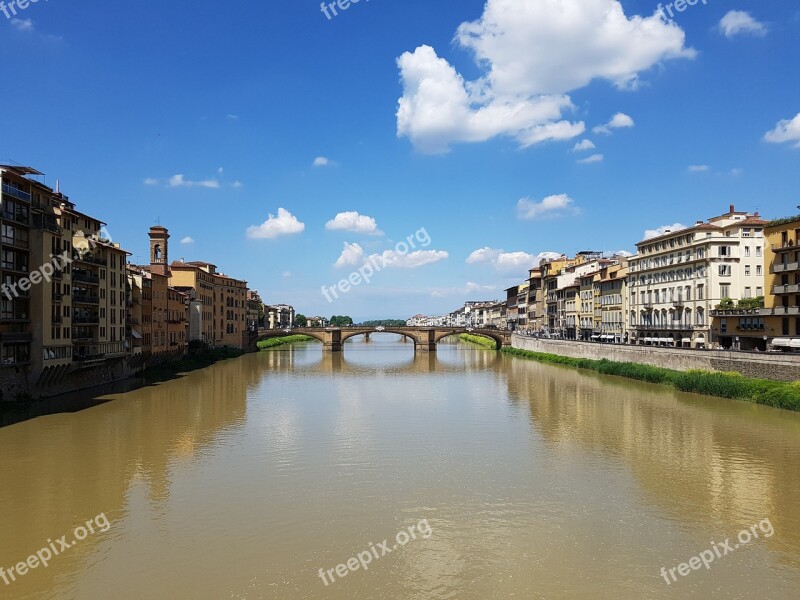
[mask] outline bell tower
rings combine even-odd
[[[168,275],[168,240],[170,236],[167,229],[159,225],[151,227],[149,231],[150,243],[150,260],[151,272],[158,273],[162,275]]]

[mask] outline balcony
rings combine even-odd
[[[800,250],[795,244],[793,240],[788,240],[787,242],[779,246],[774,245],[770,247],[774,253],[788,252],[793,251]]]
[[[32,333],[28,332],[6,332],[4,333],[0,333],[0,342],[28,342],[32,341]]]
[[[2,245],[26,250],[29,249],[29,244],[27,240],[13,238],[6,236],[2,236]]]
[[[672,304],[675,308],[680,308],[685,306],[685,302],[683,299],[679,298],[678,299],[673,301]]]
[[[710,311],[712,317],[744,316],[764,316],[772,314],[769,309],[759,308],[751,308],[747,309],[743,308],[731,308],[729,309],[714,309]]]
[[[800,315],[800,306],[779,306],[772,309],[772,314],[777,316]]]
[[[60,293],[53,293],[51,297],[52,302],[57,303],[59,303],[63,301],[64,297],[64,295]]]
[[[8,211],[4,210],[0,215],[3,219],[17,223],[26,226],[30,225],[28,212],[20,210],[14,211]]]
[[[73,303],[82,304],[99,304],[99,298],[100,297],[96,296],[77,294],[73,294]]]
[[[751,325],[743,324],[745,325],[740,325],[736,327],[736,331],[765,331],[765,324],[749,324]]]
[[[773,295],[786,294],[793,294],[800,293],[800,285],[795,284],[793,285],[787,285],[773,286],[772,291]]]
[[[79,252],[73,255],[73,260],[76,262],[102,266],[106,266],[106,259],[97,257],[91,254],[87,254],[82,256]]]
[[[774,263],[772,267],[772,273],[781,273],[793,271],[800,269],[800,263],[796,262],[789,263]]]
[[[95,325],[99,325],[99,317],[96,315],[75,315],[72,319],[73,324]]]
[[[2,186],[2,193],[6,194],[17,199],[29,202],[31,201],[31,194],[27,193],[8,184],[3,183]]]
[[[100,280],[98,276],[93,275],[89,273],[78,271],[72,271],[72,277],[74,282],[80,282],[95,285],[99,285]]]

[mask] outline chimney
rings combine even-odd
[[[697,220],[699,221],[696,221],[696,225],[701,225],[705,222],[701,220]]]
[[[730,204],[730,212],[732,215],[735,211],[735,206],[734,204]]]

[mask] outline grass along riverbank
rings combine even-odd
[[[680,391],[740,400],[796,411],[800,411],[800,382],[790,383],[768,380],[747,378],[737,373],[717,372],[694,370],[685,372],[635,363],[619,362],[604,360],[582,359],[512,348],[502,348],[503,353],[551,364],[562,365],[591,370],[608,375],[614,375],[647,382],[668,385]]]
[[[257,344],[258,350],[264,350],[284,345],[293,343],[311,341],[314,337],[303,335],[290,335],[288,336],[267,339],[259,341]]]
[[[459,338],[464,341],[472,343],[493,350],[497,350],[497,343],[493,340],[485,337],[468,334],[460,334]]]

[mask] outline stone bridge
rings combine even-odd
[[[491,329],[452,327],[367,327],[352,326],[352,327],[303,328],[272,330],[259,329],[258,340],[262,340],[277,337],[282,337],[292,334],[306,335],[322,342],[325,351],[334,352],[341,352],[345,341],[350,338],[361,335],[368,337],[372,334],[381,333],[397,334],[405,337],[414,342],[415,350],[424,351],[435,351],[438,342],[447,337],[466,333],[491,339],[495,341],[498,349],[511,345],[511,331]]]

